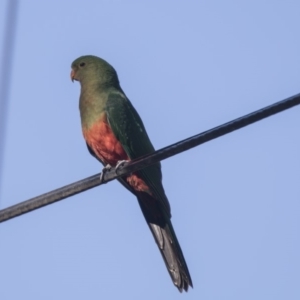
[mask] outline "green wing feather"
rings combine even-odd
[[[187,291],[189,285],[192,286],[192,281],[180,246],[170,220],[171,216],[169,203],[164,191],[161,180],[162,180],[161,167],[160,162],[136,172],[145,182],[149,187],[151,194],[143,192],[134,191],[123,178],[118,179],[123,185],[137,196],[141,208],[151,231],[158,246],[173,282],[181,292],[183,289]],[[108,93],[108,98],[106,108],[107,119],[113,132],[122,145],[130,159],[134,159],[153,152],[154,148],[149,138],[142,121],[135,109],[125,95],[119,90],[113,90]]]
[[[122,93],[118,91],[109,92],[106,108],[107,119],[113,132],[118,140],[119,140],[130,159],[134,159],[155,151],[155,150],[149,138],[142,121],[136,110],[126,96]],[[142,179],[146,182],[155,198],[160,200],[161,207],[168,218],[172,217],[171,216],[169,203],[164,191],[161,180],[162,180],[161,165],[157,163],[138,172]]]

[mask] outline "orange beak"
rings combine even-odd
[[[75,76],[75,71],[74,72],[73,68],[70,75],[72,82],[74,82]]]

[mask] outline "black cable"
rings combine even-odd
[[[119,168],[116,175],[115,167],[104,173],[103,180],[103,184],[116,178],[141,169],[147,166],[175,155],[194,147],[246,126],[275,114],[300,104],[300,94],[298,94],[289,98],[276,103],[234,120],[204,132],[154,152],[153,153],[132,161]],[[95,175],[87,178],[50,192],[20,203],[4,209],[0,210],[0,222],[2,222],[31,211],[58,201],[97,186],[101,184],[100,179],[99,180],[100,174]]]

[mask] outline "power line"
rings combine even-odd
[[[1,66],[0,91],[0,155],[0,189],[1,187],[1,181],[3,170],[4,147],[6,127],[7,113],[10,85],[12,69],[13,55],[15,37],[18,6],[18,0],[7,0],[7,10],[5,28],[4,33],[3,48]]]
[[[178,154],[189,149],[244,127],[251,124],[275,114],[300,104],[300,94],[296,95],[271,105],[229,122],[199,134],[156,151],[151,154],[144,156],[125,164],[126,165],[120,167],[116,173],[115,167],[104,173],[103,182],[100,182],[100,173],[50,192],[9,207],[5,209],[0,210],[0,222],[2,222],[50,204],[87,190],[122,176],[139,170],[157,162]]]

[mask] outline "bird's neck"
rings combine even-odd
[[[81,91],[79,105],[81,120],[82,128],[86,130],[90,128],[94,124],[102,118],[105,112],[105,108],[107,100],[107,93],[104,87],[95,82],[90,82],[88,85],[81,83]]]

